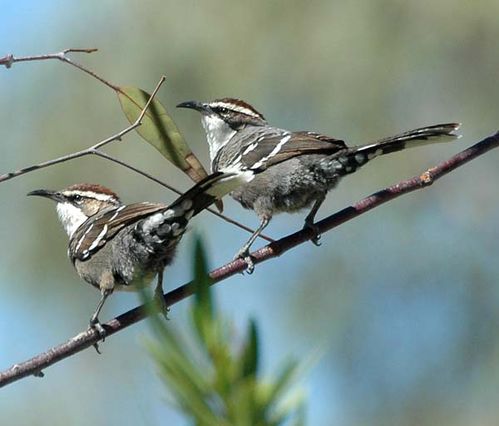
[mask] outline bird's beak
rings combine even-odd
[[[177,108],[187,108],[196,110],[200,112],[209,112],[210,110],[209,106],[205,103],[198,101],[187,101],[181,103],[177,105]]]
[[[57,191],[48,190],[44,189],[38,189],[40,190],[35,190],[28,193],[27,196],[39,196],[51,199],[52,200],[58,202],[63,202],[64,200],[63,196]]]

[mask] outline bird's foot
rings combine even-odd
[[[251,274],[254,272],[255,266],[253,260],[253,259],[250,254],[248,249],[243,248],[234,256],[233,260],[243,259],[246,264],[246,268],[244,272]]]
[[[163,294],[164,293],[160,292],[155,294],[156,303],[160,312],[165,318],[167,320],[169,320],[168,313],[169,315],[170,309],[167,304]]]
[[[320,230],[318,226],[314,223],[313,222],[305,221],[305,223],[303,229],[307,229],[311,230],[314,234],[314,236],[309,240],[316,246],[321,246],[322,243],[320,242],[321,236]]]
[[[91,318],[89,326],[90,329],[97,331],[102,342],[106,341],[105,340],[106,334],[107,334],[105,329],[99,321],[98,318]],[[97,342],[93,344],[93,346],[97,352],[97,353],[101,354],[100,349],[99,351],[99,346],[98,342]]]
[[[102,341],[104,341],[106,336],[106,331],[105,329],[97,318],[95,319],[91,319],[90,324],[90,328],[98,332],[99,335],[101,339],[102,337]]]

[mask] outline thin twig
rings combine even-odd
[[[52,59],[56,59],[60,60],[62,56],[63,57],[68,53],[74,52],[83,53],[93,53],[99,50],[96,48],[69,48],[59,52],[50,54],[34,55],[27,56],[21,57],[16,57],[11,54],[7,55],[0,59],[0,65],[5,65],[8,69],[14,63],[19,62],[32,61],[36,61]]]
[[[174,187],[159,179],[121,160],[108,154],[98,150],[93,150],[92,154],[108,160],[131,170],[136,173],[141,175],[179,195],[182,193]]]
[[[166,77],[162,76],[139,116],[135,122],[119,132],[97,143],[86,149],[62,156],[58,158],[44,162],[29,166],[19,170],[0,175],[0,183],[21,175],[47,167],[60,163],[84,156],[94,154],[98,151],[98,149],[114,141],[121,140],[123,136],[132,131],[139,126],[140,126],[145,113],[151,102],[164,82]]]
[[[50,54],[36,55],[20,57],[16,57],[10,54],[0,59],[0,65],[3,65],[9,68],[15,63],[20,62],[34,61],[53,60],[58,60],[77,68],[82,71],[95,78],[110,88],[121,93],[121,89],[117,86],[111,83],[93,71],[70,59],[67,55],[69,53],[92,53],[99,50],[95,48],[70,48],[59,52]]]
[[[494,148],[499,147],[499,132],[429,169],[421,175],[403,181],[375,193],[344,209],[318,222],[317,226],[320,232],[324,233],[393,199],[413,191],[427,187],[446,174]],[[15,364],[8,369],[0,373],[0,388],[30,375],[41,376],[43,370],[53,364],[97,343],[101,338],[95,330],[88,329],[62,344],[19,364]],[[252,253],[255,263],[260,263],[276,257],[314,237],[316,233],[309,229],[303,229],[274,242]],[[106,332],[106,338],[145,318],[147,310],[142,305],[127,312],[111,320],[104,325]],[[243,271],[246,266],[244,260],[239,259],[212,271],[210,275],[214,284]],[[194,290],[192,283],[187,283],[166,294],[165,299],[167,306],[171,306],[193,294]]]
[[[120,140],[121,137],[133,130],[140,125],[145,114],[151,102],[165,79],[164,75],[161,81],[158,85],[146,104],[142,109],[140,116],[135,123],[118,133],[86,149],[44,162],[26,167],[22,169],[1,175],[0,176],[0,183],[18,176],[63,162],[88,155],[96,155],[114,162],[135,172],[151,180],[176,193],[181,194],[179,190],[143,171],[98,150],[113,141]],[[10,54],[0,59],[0,64],[10,68],[14,63],[19,62],[50,60],[59,60],[75,67],[93,77],[105,85],[127,97],[131,102],[135,101],[118,87],[93,71],[70,59],[67,55],[69,53],[92,53],[99,50],[95,48],[70,48],[59,52],[50,54],[36,55],[20,57],[16,57]],[[254,233],[253,229],[209,207],[208,211],[227,222],[249,233]],[[273,239],[261,233],[258,237],[269,242],[273,242]]]

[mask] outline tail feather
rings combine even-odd
[[[372,158],[381,155],[423,145],[449,141],[461,137],[455,133],[459,128],[461,123],[448,123],[444,124],[439,124],[420,128],[402,133],[395,136],[384,138],[370,144],[353,148],[359,153],[364,153],[369,156],[370,153]]]
[[[249,169],[245,171],[219,171],[212,174],[203,179],[182,195],[169,206],[170,209],[179,206],[187,205],[190,207],[183,207],[184,210],[192,210],[192,217],[208,207],[216,201],[243,184],[252,180],[255,173]]]
[[[352,173],[372,159],[381,155],[399,151],[404,149],[452,140],[461,137],[454,132],[459,129],[460,123],[448,123],[424,127],[402,133],[394,136],[381,139],[373,143],[360,146],[355,146],[339,152],[334,156],[331,159],[336,174],[344,175]]]

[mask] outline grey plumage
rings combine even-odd
[[[245,170],[257,170],[261,172],[250,182],[234,190],[230,195],[245,208],[254,210],[260,218],[260,227],[236,255],[245,258],[250,272],[253,266],[249,253],[249,247],[275,214],[283,212],[294,212],[307,208],[311,209],[305,220],[305,226],[316,230],[314,223],[315,216],[328,191],[334,188],[344,175],[353,173],[375,157],[413,147],[455,139],[459,123],[442,124],[420,128],[391,137],[382,139],[370,144],[348,147],[344,141],[325,136],[315,132],[299,131],[295,132],[270,126],[261,114],[244,101],[229,98],[204,103],[195,101],[186,102],[177,106],[198,110],[202,115],[202,121],[210,148],[211,167],[213,171],[222,170],[228,166]],[[320,236],[316,234],[315,244]]]
[[[91,319],[91,324],[102,332],[102,328],[98,321],[98,314],[108,296],[115,290],[135,290],[149,284],[157,274],[158,284],[156,292],[162,302],[162,270],[173,261],[177,247],[191,218],[220,198],[243,183],[249,182],[253,177],[254,173],[250,171],[237,171],[233,172],[216,172],[194,186],[170,205],[157,204],[145,202],[126,205],[122,203],[115,193],[101,185],[89,184],[76,184],[61,191],[37,190],[27,194],[47,197],[57,202],[57,212],[70,238],[68,254],[80,277],[101,291],[102,297],[96,311]]]

